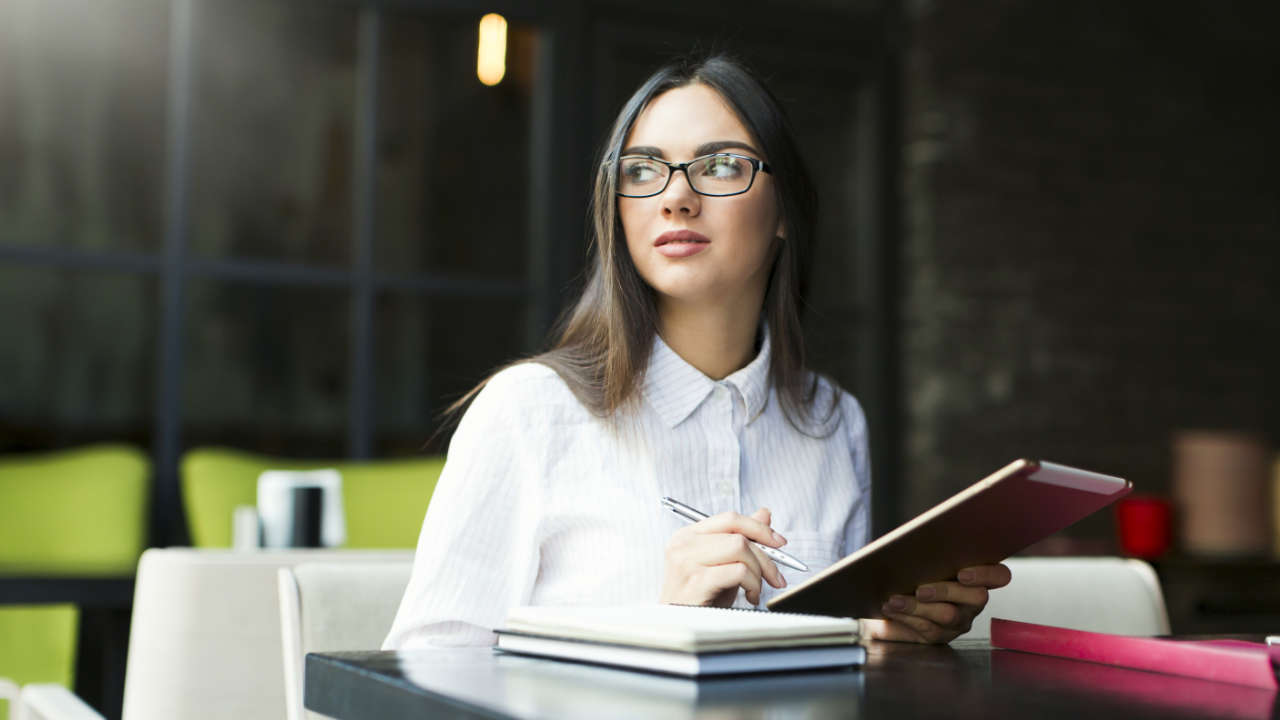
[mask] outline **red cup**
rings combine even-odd
[[[1159,557],[1170,549],[1172,540],[1171,529],[1172,504],[1168,499],[1152,496],[1131,496],[1118,501],[1116,508],[1117,521],[1121,549],[1125,554],[1141,558],[1152,559]]]

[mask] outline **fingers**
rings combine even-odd
[[[881,608],[886,617],[909,628],[920,636],[925,642],[936,643],[948,642],[969,630],[973,620],[986,605],[988,590],[984,587],[968,587],[953,582],[928,584],[917,589],[917,597],[895,595]],[[925,602],[918,599],[922,596],[929,596],[937,601]]]
[[[970,629],[973,620],[985,607],[989,599],[989,590],[1006,586],[1011,580],[1011,572],[1007,566],[998,563],[962,569],[957,576],[958,582],[946,581],[926,584],[918,587],[914,596],[894,595],[881,608],[887,619],[882,621],[866,620],[864,627],[874,639],[937,643],[949,642]]]
[[[948,603],[976,608],[973,614],[977,614],[987,604],[989,597],[989,592],[987,588],[982,586],[972,587],[953,582],[939,582],[922,585],[916,590],[915,599],[923,603]]]
[[[962,569],[956,577],[962,585],[977,586],[993,589],[1006,586],[1011,580],[1011,571],[1005,564],[997,563],[998,564],[978,566]]]
[[[786,587],[787,583],[779,568],[773,559],[769,557],[757,546],[753,543],[748,542],[747,545],[749,550],[754,554],[762,569],[762,576],[772,585],[776,588],[782,588]]]
[[[661,597],[662,601],[686,604],[731,604],[740,587],[745,593],[746,599],[753,604],[760,603],[763,580],[777,588],[786,587],[786,581],[773,561],[752,540],[775,547],[785,544],[786,540],[770,528],[771,514],[767,508],[760,508],[749,517],[733,512],[722,513],[685,527],[673,534],[666,550],[666,569]]]
[[[725,589],[741,587],[745,592],[745,596],[748,602],[754,605],[759,603],[762,586],[760,576],[741,563],[708,566],[699,571],[702,576],[701,580],[709,587],[720,589]]]
[[[861,631],[862,636],[876,640],[923,643],[929,642],[921,634],[909,626],[890,619],[860,619]]]
[[[694,532],[703,534],[714,533],[736,533],[773,547],[780,547],[786,544],[786,539],[770,527],[767,522],[769,518],[767,508],[762,508],[756,516],[747,516],[734,512],[719,513],[688,527]],[[760,512],[766,520],[762,523]]]
[[[901,614],[892,614],[884,620],[888,626],[887,631],[908,641],[932,644],[947,643],[962,633],[954,629],[941,626],[923,617],[917,615]],[[900,629],[895,630],[895,626]]]
[[[741,534],[719,534],[717,535],[704,535],[689,546],[688,559],[694,563],[709,566],[740,563],[746,566],[758,580],[762,577],[775,587],[784,587],[786,583],[776,565]]]
[[[895,595],[881,607],[886,616],[896,619],[919,618],[927,621],[931,624],[945,628],[967,630],[976,612],[969,611],[967,606],[960,606],[947,602],[923,603],[909,596]]]

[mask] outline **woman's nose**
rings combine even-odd
[[[663,215],[681,214],[695,216],[700,212],[700,196],[691,189],[686,172],[675,172],[661,198]]]

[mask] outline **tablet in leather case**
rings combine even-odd
[[[1130,492],[1132,484],[1124,479],[1047,462],[1021,458],[828,567],[805,582],[774,597],[767,604],[770,610],[868,618],[884,617],[880,607],[894,594],[913,595],[919,584],[954,579],[961,568],[996,563],[1098,511]]]

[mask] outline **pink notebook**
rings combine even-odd
[[[1180,675],[1269,689],[1277,689],[1276,664],[1280,664],[1280,646],[1269,647],[1261,643],[1231,640],[1189,641],[1127,636],[1081,631],[1001,619],[991,620],[991,644],[995,647],[1163,673]]]

